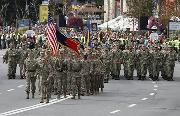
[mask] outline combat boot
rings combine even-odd
[[[70,99],[75,99],[75,95],[72,95],[74,96]]]
[[[34,100],[35,96],[34,98],[34,93],[32,93],[32,97]]]
[[[29,93],[27,91],[27,95],[26,99],[29,99]]]
[[[60,94],[58,94],[57,97],[57,99],[60,99]]]
[[[49,99],[47,99],[46,103],[49,103]]]
[[[141,80],[141,76],[139,74],[138,79],[139,80]]]
[[[54,90],[54,95],[57,95],[58,93],[56,87]]]
[[[78,95],[78,99],[80,99],[80,95]]]

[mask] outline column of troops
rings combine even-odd
[[[146,80],[148,77],[154,81],[158,81],[161,73],[162,78],[169,81],[173,81],[173,77],[175,62],[177,59],[177,55],[173,48],[169,46],[160,47],[156,46],[147,47],[143,46],[139,46],[138,48],[134,48],[131,46],[126,46],[124,50],[121,49],[121,46],[113,45],[112,49],[102,48],[97,47],[96,49],[87,49],[79,55],[67,49],[60,49],[58,54],[56,57],[52,57],[49,50],[36,47],[35,49],[27,50],[24,44],[21,49],[14,49],[12,45],[10,45],[10,49],[6,53],[3,58],[4,62],[8,63],[8,79],[14,79],[16,71],[17,64],[19,64],[20,70],[20,74],[21,78],[25,78],[27,86],[26,87],[27,99],[29,99],[30,89],[31,87],[32,98],[34,98],[36,87],[36,80],[38,80],[38,85],[39,93],[41,97],[41,103],[43,103],[45,99],[47,104],[52,94],[56,94],[58,99],[64,97],[64,98],[71,94],[73,100],[77,94],[79,100],[81,95],[91,95],[98,94],[99,90],[103,91],[104,83],[107,83],[110,77],[116,80],[124,77],[120,76],[123,69],[125,79],[130,80],[134,80],[134,70],[136,70],[138,80]]]

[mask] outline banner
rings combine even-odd
[[[42,22],[46,22],[48,19],[48,5],[40,5],[40,7],[39,11],[40,9],[39,14],[39,21]]]
[[[29,29],[30,23],[30,19],[21,19],[23,20],[19,20],[17,25],[18,29],[19,34],[20,33],[23,33]]]

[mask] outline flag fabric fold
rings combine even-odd
[[[76,41],[71,38],[66,37],[65,35],[61,33],[57,30],[56,31],[56,38],[58,42],[67,47],[74,51],[78,54],[80,54],[78,48],[80,43]]]
[[[49,12],[48,17],[47,32],[47,39],[52,52],[52,55],[55,55],[53,56],[57,55],[58,50],[59,46],[59,45],[56,39],[56,28],[54,24],[53,25],[53,20],[51,15]]]

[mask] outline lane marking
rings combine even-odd
[[[145,101],[146,100],[149,98],[142,98],[141,100]]]
[[[114,114],[118,112],[120,112],[120,110],[115,110],[111,112],[110,113],[110,114]]]
[[[152,82],[154,84],[157,82]]]
[[[31,106],[23,108],[18,109],[5,112],[0,114],[0,115],[5,116],[13,115],[16,114],[31,110],[43,107],[51,105],[57,103],[61,102],[68,99],[72,98],[72,96],[67,96],[67,98],[61,97],[62,99],[59,100],[57,99],[50,100],[50,103],[45,104],[47,103],[41,103]]]
[[[0,94],[2,94],[1,92]]]
[[[23,87],[25,85],[18,85],[20,86],[16,86],[19,88]]]
[[[130,108],[136,106],[138,104],[132,104],[128,106]]]
[[[157,89],[152,89],[155,91],[157,91]]]
[[[154,85],[155,88],[159,87],[157,86],[159,85]]]
[[[14,89],[10,89],[6,91],[8,91],[8,92],[16,90]]]
[[[150,93],[151,94],[148,94],[152,96],[156,94],[154,93]]]

